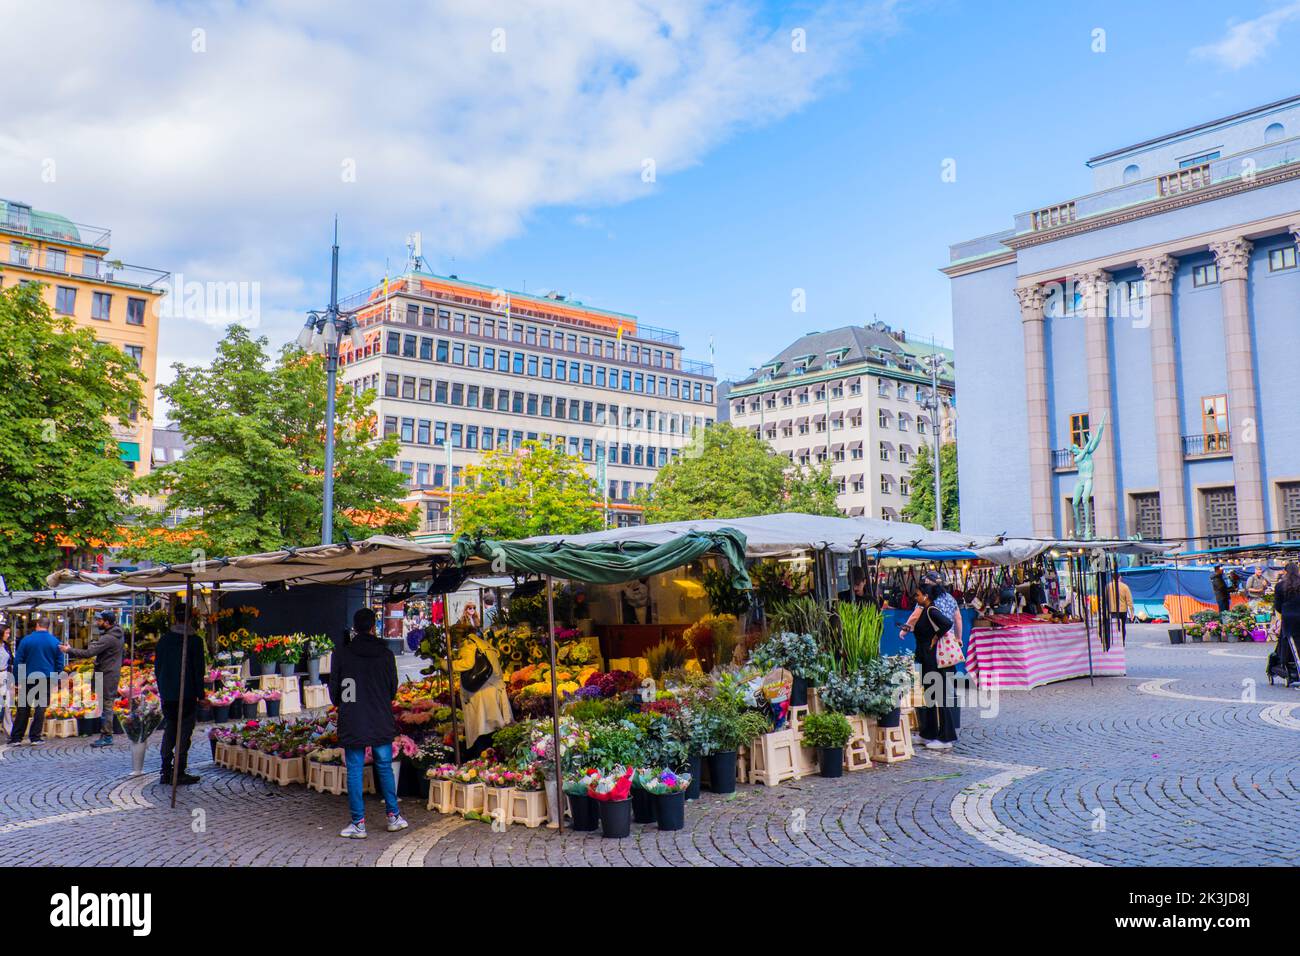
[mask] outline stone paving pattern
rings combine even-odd
[[[1266,645],[1168,645],[1163,626],[1130,629],[1128,677],[1068,682],[1001,697],[996,716],[965,710],[960,743],[951,755],[920,754],[912,760],[830,780],[815,777],[770,788],[742,786],[734,798],[708,795],[688,805],[687,830],[661,834],[650,824],[623,841],[514,826],[499,835],[484,824],[428,812],[414,799],[402,801],[412,828],[394,835],[374,827],[367,841],[345,841],[336,836],[347,817],[345,799],[267,783],[213,767],[206,738],[197,734],[190,767],[204,778],[199,786],[181,789],[176,809],[168,807],[170,790],[157,785],[157,734],[143,776],[131,778],[125,738],[110,752],[90,750],[90,737],[0,751],[0,865],[434,866],[623,865],[647,866],[812,865],[1296,865],[1300,859],[1300,689],[1270,688],[1262,674]],[[382,821],[382,806],[374,803],[370,819]]]

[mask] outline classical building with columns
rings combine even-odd
[[[1093,460],[1094,522],[1097,536],[1194,539],[1213,546],[1300,536],[1300,419],[1293,385],[1300,346],[1300,99],[1298,95],[1088,159],[1093,175],[1093,192],[1016,215],[1014,228],[952,246],[945,272],[951,279],[955,349],[963,365],[963,421],[980,434],[963,440],[960,460],[961,516],[965,528],[1053,537],[1076,533],[1070,499],[1078,476],[1070,446],[1082,446],[1105,423]]]

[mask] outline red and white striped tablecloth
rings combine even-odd
[[[973,629],[969,637],[966,667],[982,687],[995,687],[1002,690],[1026,690],[1056,681],[1089,676],[1088,640],[1092,643],[1093,673],[1099,676],[1123,676],[1126,672],[1125,650],[1117,632],[1108,652],[1104,652],[1095,631],[1090,635],[1084,624],[1044,624],[992,629]]]

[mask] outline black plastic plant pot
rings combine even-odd
[[[209,742],[210,746],[212,759],[215,761],[215,757],[217,742],[214,738],[209,738]]]
[[[896,707],[879,718],[877,723],[881,727],[890,728],[899,726],[901,718],[901,709]]]
[[[634,785],[631,791],[631,798],[634,822],[640,824],[646,824],[655,822],[655,814],[654,795],[643,789]]]
[[[806,678],[794,676],[792,680],[791,692],[789,702],[789,707],[799,707],[807,705],[807,696],[808,686]]]
[[[686,795],[685,790],[677,793],[654,795],[654,802],[655,816],[659,831],[675,831],[684,829]]]
[[[685,792],[685,799],[690,800],[700,799],[703,765],[703,757],[697,754],[688,757],[687,771],[692,778],[688,788]]]
[[[567,794],[572,820],[572,830],[579,832],[591,832],[597,830],[599,823],[599,816],[597,808],[597,802],[588,796],[579,794]]]
[[[230,718],[230,705],[224,706],[214,706],[212,709],[212,718],[214,722],[219,723],[227,722]]]
[[[819,749],[820,767],[820,776],[826,778],[840,778],[843,774],[843,747],[823,747]]]
[[[712,793],[725,794],[735,793],[736,788],[737,764],[737,751],[728,751],[709,755],[710,788]]]
[[[268,717],[278,717],[280,713],[280,700],[266,700],[267,714]]]
[[[1184,644],[1185,636],[1185,632],[1183,628],[1170,628],[1168,631],[1170,642],[1171,644],[1178,645]]]
[[[632,819],[632,802],[629,798],[619,801],[592,801],[598,804],[598,810],[600,826],[603,838],[625,838],[630,835]]]

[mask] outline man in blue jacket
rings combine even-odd
[[[45,710],[51,698],[54,684],[66,665],[67,659],[60,649],[60,641],[46,628],[44,619],[37,619],[37,627],[20,641],[15,652],[14,669],[20,697],[9,741],[10,746],[20,744],[30,722],[30,744],[41,744]]]

